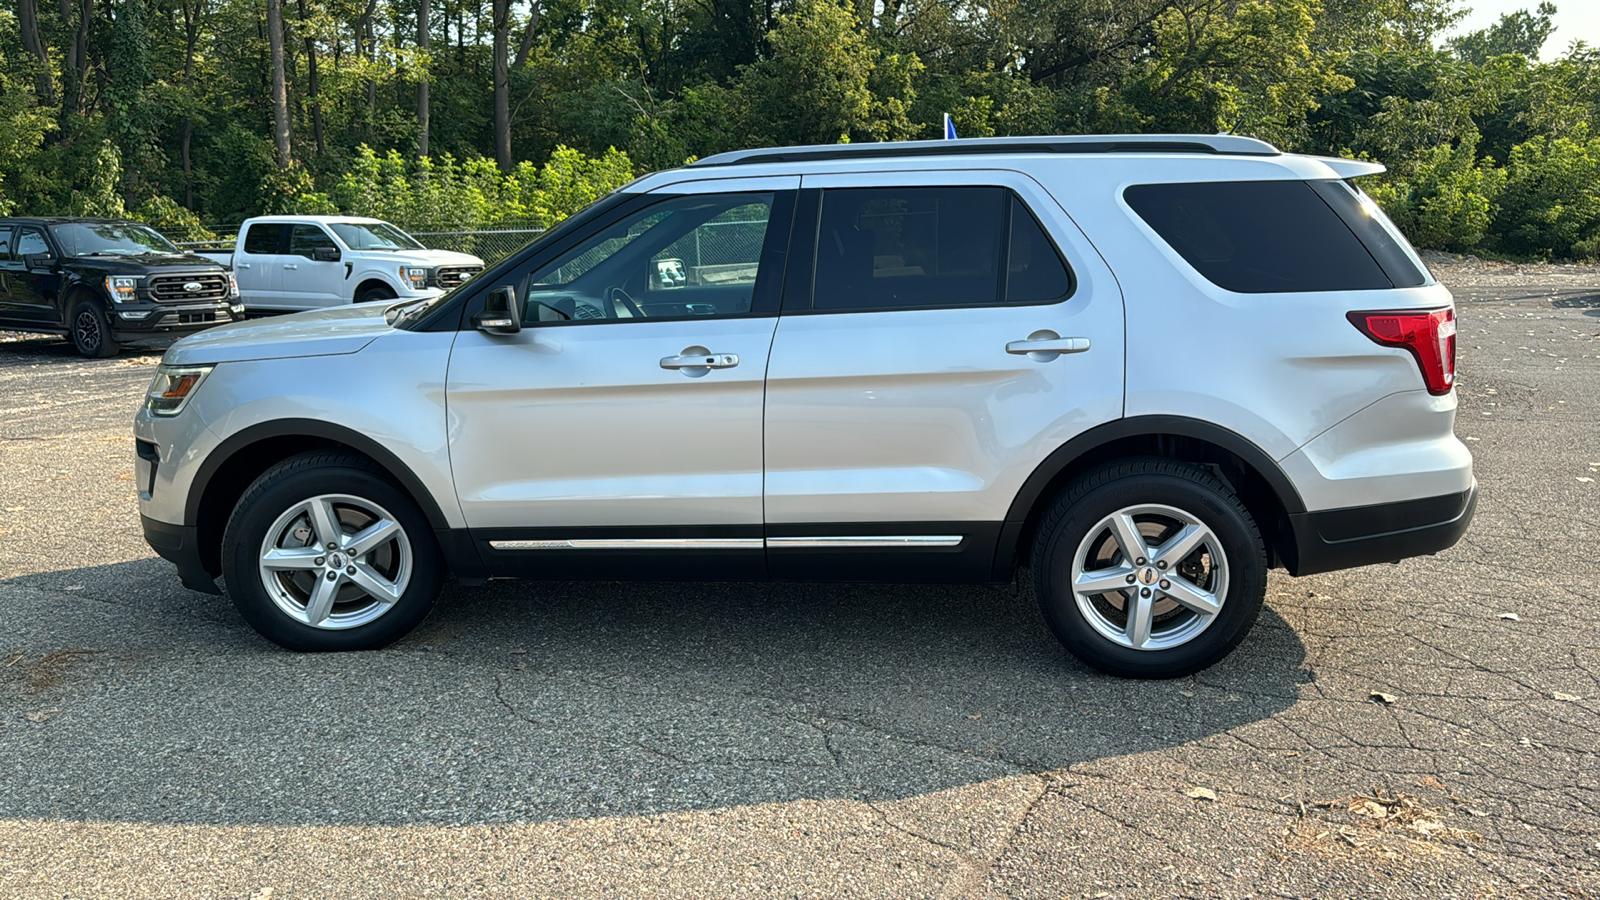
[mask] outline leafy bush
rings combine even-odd
[[[1475,155],[1476,140],[1470,137],[1456,146],[1442,145],[1425,154],[1409,178],[1396,179],[1368,187],[1370,192],[1412,242],[1418,246],[1464,253],[1479,249],[1491,224],[1495,204],[1505,185],[1506,173],[1490,160],[1476,160]]]
[[[1510,254],[1541,258],[1594,255],[1600,241],[1600,137],[1590,137],[1586,127],[1579,127],[1571,137],[1536,137],[1513,148],[1506,165],[1506,182],[1493,223],[1497,249]]]

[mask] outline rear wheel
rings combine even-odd
[[[239,501],[225,530],[222,551],[224,576],[229,595],[245,620],[264,636],[287,649],[308,651],[380,649],[405,635],[426,617],[443,584],[442,562],[428,522],[412,500],[365,459],[347,454],[323,452],[296,456],[273,467],[257,479]]]
[[[88,358],[108,358],[116,355],[120,349],[118,342],[113,338],[103,306],[97,300],[85,299],[75,304],[70,315],[70,336],[74,347],[81,356]]]
[[[1058,498],[1040,526],[1033,552],[1035,586],[1045,618],[1058,639],[1082,661],[1105,672],[1126,677],[1163,678],[1189,674],[1218,662],[1244,638],[1259,613],[1264,595],[1267,561],[1261,537],[1247,510],[1223,481],[1199,466],[1161,459],[1121,462],[1081,477]]]

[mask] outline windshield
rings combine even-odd
[[[394,226],[384,222],[364,223],[330,223],[330,227],[351,250],[383,250],[387,251],[423,249],[421,244]]]
[[[177,254],[183,252],[171,242],[149,227],[134,223],[74,223],[52,226],[52,232],[68,257],[99,255],[135,255],[152,253]]]

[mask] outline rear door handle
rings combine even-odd
[[[294,270],[298,268],[297,264],[284,264],[283,269]]]
[[[245,263],[241,263],[236,266],[236,268],[243,269],[247,269],[251,268],[251,264]]]
[[[1005,352],[1017,355],[1025,355],[1037,362],[1048,362],[1063,354],[1084,352],[1090,349],[1090,339],[1082,337],[1061,338],[1056,332],[1047,329],[1034,332],[1026,339],[1007,343]]]

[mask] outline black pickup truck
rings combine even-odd
[[[0,218],[0,329],[67,335],[82,356],[113,357],[123,344],[142,345],[160,344],[206,328],[245,318],[233,274],[212,261],[184,252],[150,227],[136,222],[87,218],[12,218]]]

